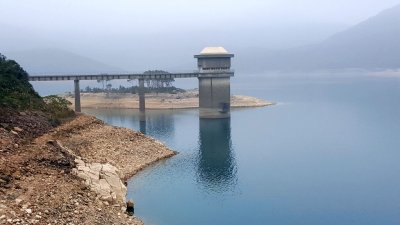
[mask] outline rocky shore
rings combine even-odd
[[[126,109],[139,107],[139,100],[137,94],[111,93],[81,93],[81,108],[117,108]],[[173,94],[165,93],[146,93],[146,109],[174,109],[199,108],[198,91],[185,91],[187,92]],[[259,107],[272,105],[275,103],[249,96],[237,95],[231,96],[231,107],[235,108],[244,107]],[[67,94],[62,96],[74,104],[74,99],[72,94]]]
[[[157,161],[174,155],[174,152],[161,143],[140,133],[127,129],[110,126],[93,117],[81,114],[53,129],[39,112],[22,112],[11,116],[0,124],[0,224],[143,224],[138,218],[125,215],[125,200],[126,188],[124,184],[125,180],[147,166]]]

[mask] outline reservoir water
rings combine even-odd
[[[146,123],[140,123],[137,110],[85,110],[110,124],[140,130],[157,139],[179,152],[177,156],[155,164],[129,180],[127,198],[135,201],[135,214],[149,225],[228,224],[313,225],[400,225],[400,78],[361,76],[290,76],[282,78],[278,76],[238,76],[233,79],[232,93],[255,96],[277,102],[277,106],[232,110],[231,119],[219,120],[199,120],[197,110],[179,110],[147,111]]]

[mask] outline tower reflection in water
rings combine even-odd
[[[202,184],[206,189],[217,192],[227,191],[233,188],[237,182],[237,168],[232,147],[231,138],[231,133],[230,118],[225,119],[200,119],[198,167],[198,182]]]

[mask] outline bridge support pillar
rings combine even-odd
[[[144,83],[144,79],[139,79],[139,111],[142,113],[146,112],[145,111],[145,92]]]
[[[80,91],[79,80],[74,80],[74,84],[75,100],[75,112],[81,112],[81,108],[80,95]]]

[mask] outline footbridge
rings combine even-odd
[[[145,80],[162,79],[195,78],[199,79],[199,100],[200,118],[225,118],[230,117],[230,77],[234,77],[234,71],[230,69],[231,65],[231,59],[234,55],[228,53],[223,47],[207,47],[198,55],[193,56],[198,59],[198,70],[189,72],[183,72],[173,73],[156,71],[152,72],[117,74],[82,74],[78,75],[66,74],[46,74],[29,76],[29,81],[74,81],[75,107],[75,112],[81,112],[80,93],[80,89],[79,80],[115,80],[119,79],[128,80],[139,80],[139,111],[145,113]]]

